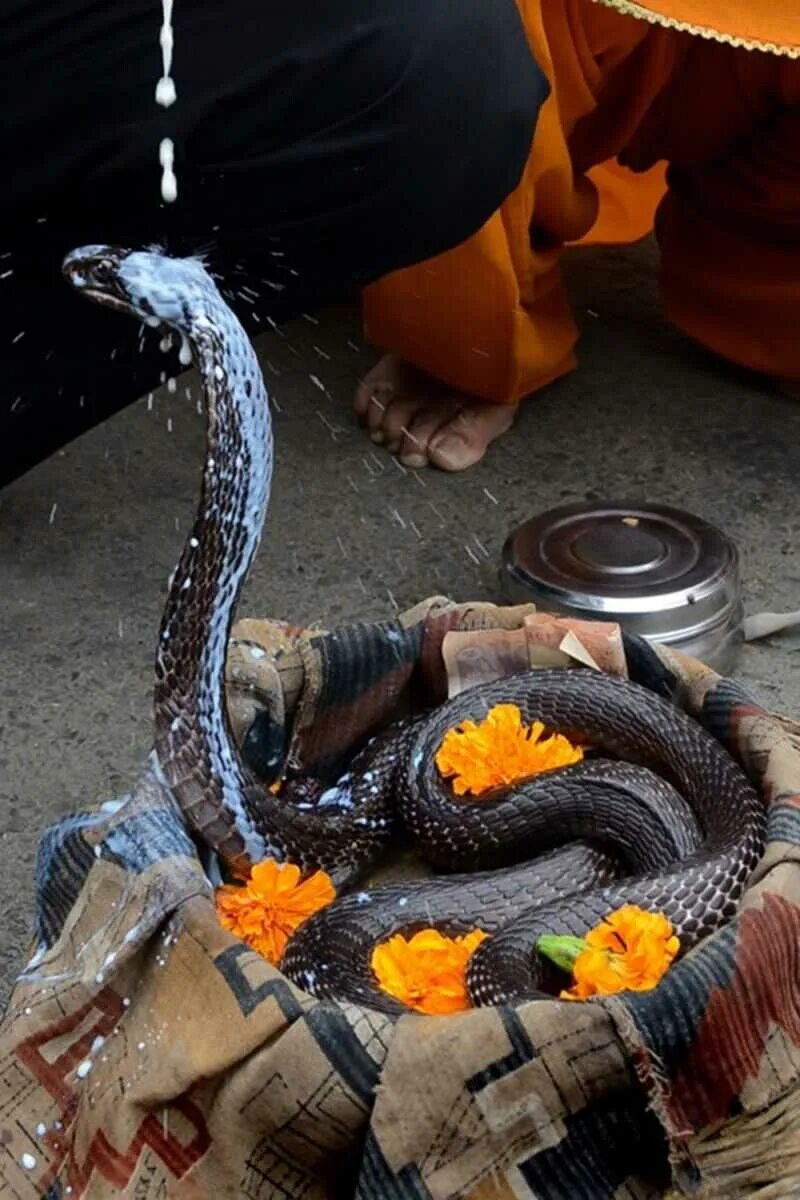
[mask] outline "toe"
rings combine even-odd
[[[386,411],[383,424],[386,445],[395,453],[401,450],[407,436],[419,413],[425,409],[425,400],[417,396],[401,396],[394,399]]]
[[[442,398],[433,403],[422,405],[404,429],[404,435],[399,450],[399,458],[402,465],[416,469],[428,464],[428,451],[431,441],[440,430],[450,422],[459,410],[460,402],[457,398],[446,399]]]
[[[385,404],[397,391],[403,364],[394,355],[388,354],[382,357],[366,374],[357,386],[354,395],[354,409],[359,418],[366,420],[368,412],[376,400]]]
[[[442,431],[429,446],[428,461],[439,469],[451,472],[459,472],[477,464],[484,456],[489,443],[476,442],[448,428],[446,431]]]
[[[492,441],[506,431],[513,422],[515,410],[509,406],[482,404],[471,404],[465,406],[430,439],[428,450],[429,461],[441,469],[453,472],[464,470],[480,462]]]
[[[383,428],[387,414],[395,400],[392,386],[386,383],[375,385],[369,399],[367,407],[361,420],[366,426],[368,431],[373,440],[384,441]]]

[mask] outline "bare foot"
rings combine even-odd
[[[480,462],[492,441],[510,428],[515,416],[515,406],[487,403],[454,391],[389,353],[373,367],[356,390],[354,405],[357,414],[374,442],[384,445],[405,467],[420,468],[430,464],[447,471],[461,471]]]

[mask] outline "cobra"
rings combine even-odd
[[[309,992],[392,1010],[398,1006],[378,991],[369,968],[371,948],[389,934],[431,924],[458,932],[482,922],[492,935],[472,958],[469,982],[474,1003],[492,1003],[539,992],[545,981],[534,947],[540,932],[581,933],[619,904],[630,901],[669,915],[685,949],[732,917],[763,845],[764,813],[759,796],[722,746],[686,715],[639,686],[590,672],[537,671],[472,690],[396,731],[383,732],[363,751],[335,792],[347,801],[320,804],[322,781],[297,781],[276,798],[245,767],[228,723],[224,683],[225,654],[238,597],[259,543],[271,487],[273,445],[268,398],[252,345],[200,261],[100,246],[74,251],[63,263],[69,284],[96,302],[177,332],[187,342],[202,377],[208,413],[207,448],[197,515],[172,579],[159,633],[154,692],[155,746],[161,768],[190,828],[238,873],[267,856],[329,870],[341,891],[358,878],[389,842],[397,819],[438,866],[457,875],[345,895],[302,927],[289,944],[281,968]],[[447,729],[501,701],[518,703],[526,719],[587,738],[603,755],[471,805],[455,799],[434,768],[435,751]]]
[[[167,327],[186,341],[201,375],[207,411],[207,449],[196,516],[172,578],[160,626],[155,666],[154,735],[157,760],[191,830],[239,875],[267,856],[294,862],[303,868],[323,867],[340,886],[356,876],[392,835],[387,791],[355,787],[346,806],[319,807],[312,802],[324,791],[316,781],[300,781],[296,793],[303,807],[293,802],[291,785],[279,801],[245,767],[231,731],[225,701],[224,670],[229,635],[241,589],[258,547],[269,500],[273,466],[273,437],[267,391],[250,341],[199,258],[170,258],[155,251],[131,251],[103,245],[78,248],[65,258],[62,272],[70,285],[93,302],[128,314],[153,327]],[[382,738],[369,749],[370,759],[386,778],[396,764],[393,748]]]

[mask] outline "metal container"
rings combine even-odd
[[[669,506],[588,502],[565,505],[535,517],[512,532],[504,545],[500,584],[507,599],[514,603],[532,601],[541,609],[583,619],[617,621],[625,630],[689,654],[724,674],[732,670],[743,635],[743,610],[737,548],[724,533],[695,516]]]

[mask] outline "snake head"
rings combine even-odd
[[[121,268],[130,251],[103,245],[94,245],[76,249],[66,256],[62,265],[62,272],[66,280],[73,288],[98,304],[120,311],[138,315],[137,307],[126,286]]]
[[[132,251],[104,245],[92,245],[72,251],[64,260],[61,273],[74,289],[100,305],[127,313],[152,326],[164,324],[186,332],[192,323],[198,324],[210,307],[222,303],[215,286],[200,257],[174,258],[154,249]]]

